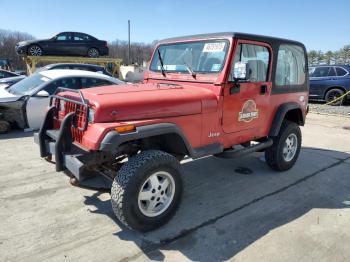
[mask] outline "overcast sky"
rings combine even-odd
[[[281,1],[275,0],[266,1],[252,0],[248,1],[242,0],[213,0],[209,1],[179,0],[134,0],[123,1],[117,0],[32,0],[0,0],[1,19],[0,28],[5,29],[27,32],[38,38],[47,38],[60,31],[79,31],[88,33],[102,39],[110,41],[116,39],[127,40],[127,20],[131,19],[131,40],[137,42],[150,42],[164,38],[183,35],[202,33],[232,31],[260,34],[282,37],[300,41],[306,45],[307,49],[325,50],[337,50],[346,44],[350,44],[350,0],[334,0],[330,1],[320,0],[311,1],[301,0]]]

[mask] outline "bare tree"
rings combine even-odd
[[[18,42],[26,40],[34,39],[35,38],[31,35],[27,33],[15,31],[12,31],[0,29],[0,58],[9,59],[11,63],[13,68],[20,69],[25,69],[25,65],[22,59],[16,54],[15,50],[15,46]]]

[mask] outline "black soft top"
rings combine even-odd
[[[297,45],[301,46],[305,48],[303,44],[299,42],[292,40],[280,38],[261,35],[249,34],[245,33],[233,32],[222,32],[220,33],[214,33],[202,34],[183,36],[171,38],[164,39],[159,41],[158,43],[161,44],[175,42],[187,41],[199,39],[206,39],[229,38],[237,38],[247,40],[263,42],[273,45],[283,43],[288,43]]]

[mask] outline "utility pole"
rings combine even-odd
[[[130,57],[130,20],[128,20],[128,62],[129,66],[131,64]]]

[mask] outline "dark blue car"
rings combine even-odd
[[[310,76],[310,91],[309,100],[325,100],[326,102],[330,102],[339,97],[350,90],[350,65],[322,65],[320,66],[311,66],[309,70]],[[331,104],[339,105],[347,99],[350,99],[350,94],[345,97],[345,98]]]

